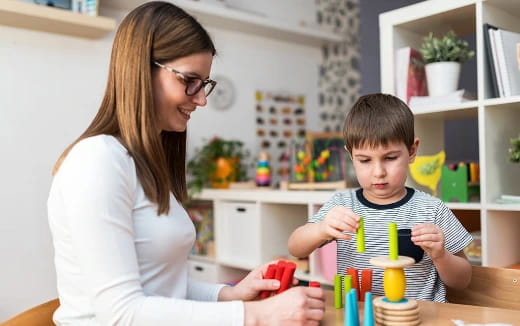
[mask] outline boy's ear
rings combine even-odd
[[[413,163],[415,159],[417,152],[419,144],[419,138],[415,138],[413,143],[409,150],[409,163]]]

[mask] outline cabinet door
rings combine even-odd
[[[216,251],[217,261],[222,264],[247,269],[252,269],[261,263],[260,232],[260,219],[257,205],[253,203],[233,202],[220,202],[216,204],[215,220],[216,240]]]
[[[217,283],[218,281],[217,265],[213,263],[209,262],[204,262],[192,260],[188,260],[189,276],[193,279],[206,282],[213,283]]]

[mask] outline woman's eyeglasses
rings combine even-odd
[[[186,86],[185,90],[185,94],[189,96],[193,96],[197,94],[204,87],[204,92],[206,97],[210,95],[217,83],[216,81],[209,79],[203,80],[197,77],[188,76],[170,67],[164,65],[154,60],[154,64],[170,72],[175,74],[182,79]]]

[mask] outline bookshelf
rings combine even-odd
[[[480,202],[460,203],[447,203],[457,216],[467,211],[480,212],[473,218],[479,226],[482,238],[482,262],[483,266],[504,267],[520,262],[520,218],[520,204],[496,204],[496,199],[503,194],[520,195],[520,164],[509,163],[506,158],[510,138],[516,137],[520,131],[520,95],[500,98],[491,98],[491,76],[488,70],[485,46],[483,38],[483,24],[487,23],[516,32],[520,32],[520,2],[505,0],[430,0],[381,14],[379,18],[380,30],[381,68],[381,91],[387,93],[393,93],[394,87],[393,63],[395,50],[405,46],[410,46],[418,49],[424,36],[431,31],[440,35],[452,29],[460,36],[474,37],[476,46],[476,59],[472,68],[478,73],[476,80],[477,100],[449,106],[438,105],[415,112],[416,120],[416,132],[421,141],[419,155],[429,155],[444,149],[445,141],[457,141],[457,139],[444,139],[444,123],[448,120],[473,118],[478,120],[478,143],[480,170]]]
[[[79,37],[90,38],[100,38],[109,33],[115,28],[115,20],[110,18],[104,17],[83,15],[66,10],[44,6],[13,0],[0,1],[0,25],[5,25],[15,27],[60,34]]]
[[[173,0],[172,2],[185,10],[201,21],[204,25],[261,36],[274,39],[302,44],[310,46],[319,46],[331,42],[342,42],[342,36],[315,26],[302,26],[289,23],[251,12],[201,1],[185,0]],[[133,9],[146,1],[140,0],[112,0],[102,4],[111,8],[128,11]]]

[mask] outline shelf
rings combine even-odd
[[[98,17],[80,14],[65,10],[11,0],[0,1],[0,25],[5,25],[15,27],[80,37],[89,38],[99,38],[111,32],[115,27],[115,20],[105,17]]]
[[[213,263],[217,260],[213,257],[198,255],[190,255],[189,258],[191,260],[204,262]]]
[[[390,23],[396,27],[411,31],[416,34],[425,35],[431,32],[446,32],[451,28],[459,35],[472,34],[475,30],[476,13],[475,12],[475,4],[476,0],[460,0],[456,1],[446,0],[437,0],[435,1],[425,1],[410,6],[395,10],[388,14],[382,13],[379,18],[384,21],[384,24]]]
[[[499,98],[493,98],[484,100],[483,103],[484,106],[497,106],[505,104],[515,104],[520,103],[520,96],[516,95],[516,96],[507,97]]]
[[[200,1],[184,0],[173,0],[172,2],[185,10],[200,20],[202,24],[219,28],[262,36],[280,40],[299,43],[312,46],[318,46],[330,42],[340,42],[343,40],[342,36],[331,32],[314,27],[293,25],[289,23],[268,18],[262,15],[229,7],[209,4]],[[121,10],[130,10],[145,2],[138,0],[114,0],[106,2],[106,6]]]
[[[448,208],[452,210],[480,210],[482,207],[483,206],[479,203],[471,203],[473,202],[467,203],[451,202],[447,202],[445,203]]]
[[[252,263],[247,261],[240,261],[234,258],[222,258],[224,259],[220,259],[216,260],[217,263],[228,267],[236,268],[246,270],[252,270],[257,267],[257,264]]]
[[[196,199],[211,200],[249,201],[254,202],[260,201],[266,203],[304,204],[322,204],[329,200],[336,191],[294,191],[272,190],[239,189],[204,189],[201,193],[195,196]]]
[[[503,211],[520,211],[520,204],[505,204],[491,203],[486,205],[486,209],[490,210]]]
[[[415,116],[426,117],[424,118],[436,117],[434,118],[453,119],[477,118],[478,112],[478,101],[469,101],[458,104],[446,106],[447,105],[440,105],[428,107],[418,108],[411,108],[411,109]]]
[[[492,2],[484,0],[485,3],[490,3],[488,4],[492,6],[503,10],[506,12],[520,12],[520,3],[519,1],[505,0],[493,0]]]

